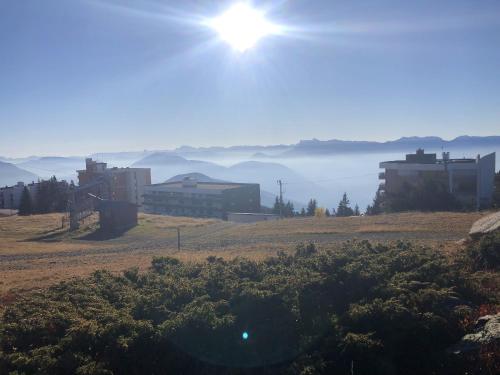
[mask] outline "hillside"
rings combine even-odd
[[[190,160],[170,152],[156,152],[132,164],[132,167],[146,167],[151,169],[152,183],[158,183],[163,182],[176,175],[180,175],[190,173],[200,173],[212,176],[214,176],[226,168],[214,163],[196,160]]]
[[[453,255],[436,246],[421,246],[415,242],[397,241],[381,244],[352,240],[339,245],[319,243],[300,244],[287,251],[280,251],[257,261],[240,256],[230,260],[212,254],[201,261],[181,262],[176,255],[154,257],[144,271],[135,264],[120,273],[99,270],[84,278],[71,279],[48,288],[21,293],[9,292],[0,298],[0,373],[11,374],[174,374],[275,375],[333,374],[410,375],[435,374],[445,375],[498,373],[498,315],[498,257],[491,252],[500,245],[499,233],[464,245]],[[455,217],[440,214],[424,218],[436,225],[433,230],[422,218],[416,219],[416,230],[427,228],[427,235],[433,233],[440,219],[449,219],[447,224],[458,224]],[[413,220],[405,216],[377,218],[394,230],[398,227],[397,220]],[[217,224],[176,218],[192,229]],[[353,223],[336,222],[346,230]],[[470,337],[481,337],[481,344],[471,341]],[[288,228],[292,221],[278,223]],[[158,225],[157,218],[145,217]],[[60,261],[49,257],[51,265]]]
[[[60,180],[65,179],[68,181],[77,179],[77,170],[85,168],[85,161],[83,157],[40,157],[40,158],[31,160],[17,164],[20,167],[38,175],[42,178],[47,179],[55,175]]]
[[[31,183],[33,181],[37,181],[38,177],[37,175],[21,168],[13,164],[0,161],[0,186],[8,186],[13,185],[19,182]]]
[[[78,232],[70,234],[60,230],[62,214],[37,215],[28,217],[0,217],[0,236],[2,243],[0,250],[0,292],[15,288],[31,288],[49,284],[75,276],[86,275],[97,269],[103,268],[112,271],[119,271],[135,265],[143,269],[148,267],[153,256],[171,255],[183,260],[200,261],[211,255],[220,256],[226,259],[242,256],[261,260],[280,251],[292,251],[298,243],[313,241],[321,247],[329,248],[337,246],[343,242],[354,238],[384,243],[401,240],[442,247],[446,249],[456,247],[456,241],[466,236],[473,222],[483,215],[479,213],[404,213],[367,217],[333,218],[317,219],[313,218],[289,219],[276,222],[264,222],[244,225],[221,221],[150,215],[140,215],[139,225],[120,237],[100,240],[91,234],[97,228],[92,224]],[[181,252],[177,251],[176,227],[181,226]]]

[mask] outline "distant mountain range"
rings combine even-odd
[[[407,152],[415,151],[417,148],[440,149],[444,151],[456,149],[475,148],[482,148],[489,147],[496,148],[500,147],[500,136],[477,137],[467,136],[461,136],[448,141],[438,137],[405,137],[392,141],[381,142],[367,141],[353,141],[335,140],[337,139],[323,141],[315,139],[311,140],[303,140],[282,153],[280,157],[286,156],[291,157],[296,156],[347,153],[356,152],[356,153],[369,152],[392,152],[396,151]]]
[[[475,136],[461,136],[451,140],[444,140],[438,137],[405,137],[387,142],[330,140],[302,140],[296,144],[286,145],[215,147],[194,147],[184,146],[168,151],[152,151],[154,150],[97,153],[90,156],[94,159],[107,163],[111,167],[148,167],[152,169],[152,183],[162,182],[174,176],[189,173],[201,173],[216,179],[229,181],[259,183],[263,191],[272,192],[269,199],[273,200],[278,190],[276,182],[279,178],[285,182],[285,198],[298,202],[306,202],[313,197],[323,204],[331,205],[336,203],[344,191],[348,191],[354,202],[365,205],[370,201],[378,183],[378,163],[386,157],[403,158],[405,153],[413,152],[418,148],[423,148],[429,152],[451,151],[452,157],[474,157],[477,153],[483,154],[496,151],[500,155],[500,136],[479,137]],[[3,162],[0,172],[0,185],[12,185],[19,181],[30,182],[39,178],[48,178],[54,175],[59,179],[73,180],[77,183],[77,170],[85,168],[85,156],[51,157],[30,156],[23,158],[12,158],[0,157]],[[371,153],[386,153],[392,156],[371,156]],[[357,178],[362,173],[365,177]],[[356,182],[349,186],[351,180]],[[344,158],[344,154],[350,157]]]
[[[13,164],[0,161],[0,187],[13,185],[18,182],[22,182],[29,183],[33,181],[38,181],[38,176],[30,172],[20,168]]]
[[[200,160],[214,160],[232,155],[237,157],[249,159],[253,158],[260,159],[278,157],[289,157],[309,155],[335,154],[355,152],[359,153],[376,152],[390,152],[394,151],[409,152],[413,151],[417,148],[452,150],[457,149],[492,148],[492,150],[500,147],[500,136],[473,136],[463,135],[450,140],[446,140],[435,136],[415,137],[403,137],[398,139],[383,142],[371,141],[357,141],[333,139],[329,140],[320,140],[316,139],[302,140],[295,144],[284,144],[264,146],[255,145],[246,145],[223,147],[216,146],[212,147],[200,147],[182,146],[172,150],[155,150],[95,153],[89,156],[96,160],[104,161],[113,166],[122,166],[145,161],[153,163],[156,157],[164,161],[168,158],[174,159],[178,156],[189,159],[194,158]],[[61,159],[70,159],[83,163],[85,157],[43,157],[31,156],[23,158],[10,158],[0,156],[0,161],[9,162],[17,165],[23,163],[28,167],[39,167],[35,165],[47,161]]]
[[[197,158],[215,158],[230,154],[244,154],[256,159],[313,156],[329,154],[355,153],[398,152],[411,152],[419,148],[437,150],[476,149],[492,148],[493,150],[500,147],[500,136],[468,136],[464,135],[450,140],[445,140],[439,137],[432,136],[422,137],[404,137],[394,140],[382,142],[372,141],[356,141],[332,139],[328,140],[320,140],[316,139],[302,140],[295,144],[288,145],[254,146],[210,147],[203,147],[197,148],[184,146],[173,151],[177,154]]]
[[[134,167],[146,167],[151,168],[152,180],[153,183],[163,182],[175,176],[182,175],[184,176],[195,173],[199,173],[219,180],[249,183],[259,183],[262,190],[273,191],[277,191],[277,179],[284,179],[289,182],[296,184],[294,191],[290,198],[298,202],[302,201],[309,196],[311,191],[321,190],[320,187],[310,182],[300,175],[289,168],[281,164],[271,162],[253,161],[246,161],[238,163],[228,167],[211,162],[196,160],[190,160],[171,152],[160,152],[149,155],[131,165]],[[274,201],[274,194],[272,197]]]
[[[58,179],[75,180],[77,175],[77,170],[85,168],[85,161],[83,157],[42,157],[30,160],[15,164],[17,166],[31,172],[45,179],[49,178],[55,175]]]

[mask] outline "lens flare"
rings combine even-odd
[[[218,33],[220,39],[228,43],[231,47],[240,52],[243,52],[253,47],[262,38],[274,34],[278,34],[280,30],[279,26],[272,23],[265,18],[265,14],[259,10],[255,9],[244,3],[237,3],[231,7],[221,15],[208,21],[208,25]]]

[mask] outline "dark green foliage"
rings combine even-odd
[[[500,231],[497,230],[496,232],[484,235],[479,239],[470,244],[467,249],[467,255],[471,258],[473,267],[476,270],[494,270],[498,271],[500,268]]]
[[[31,215],[33,212],[33,208],[31,196],[29,191],[27,187],[25,186],[22,193],[19,207],[18,214],[23,216],[27,215]]]
[[[381,214],[383,211],[382,202],[383,204],[383,196],[380,190],[377,190],[372,205],[368,205],[366,209],[366,215],[374,215]]]
[[[62,212],[66,210],[70,185],[65,181],[58,181],[56,177],[54,176],[48,180],[39,181],[37,193],[36,205],[35,209],[36,213]]]
[[[310,200],[307,207],[306,214],[308,216],[314,216],[316,211],[317,206],[317,202],[316,199],[310,199]]]
[[[350,207],[350,202],[348,198],[346,193],[344,193],[343,196],[342,200],[339,202],[338,207],[336,211],[336,216],[341,217],[353,216],[355,214],[354,210]],[[358,209],[358,216],[359,214],[359,207]]]
[[[372,205],[367,207],[367,214],[371,215],[383,212],[420,211],[454,211],[473,208],[471,207],[464,207],[448,190],[447,186],[441,182],[430,179],[425,179],[417,185],[404,184],[399,192],[395,193],[383,193],[377,192]]]
[[[373,245],[365,241],[347,243],[335,250],[319,250],[312,244],[298,246],[294,256],[283,252],[262,262],[239,259],[228,261],[210,256],[204,264],[183,263],[173,258],[154,258],[150,272],[141,273],[131,268],[120,277],[104,271],[97,271],[89,278],[62,283],[47,290],[26,295],[5,308],[0,324],[0,373],[45,374],[317,374],[361,374],[444,374],[461,373],[445,350],[461,337],[464,306],[481,303],[479,295],[470,287],[464,275],[438,251],[399,242],[393,246]],[[241,338],[244,331],[249,333],[248,341]]]
[[[353,214],[355,216],[359,216],[361,215],[358,204],[356,204],[354,209]]]
[[[293,217],[295,214],[294,206],[292,202],[288,201],[285,205],[283,201],[279,201],[281,200],[277,196],[274,204],[272,213],[275,214],[281,214],[285,217]]]

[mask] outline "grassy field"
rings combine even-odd
[[[29,289],[43,287],[68,278],[87,275],[97,269],[106,269],[117,272],[135,266],[144,269],[149,266],[153,256],[169,255],[188,261],[200,261],[211,255],[232,258],[239,256],[259,259],[276,254],[277,250],[290,251],[299,243],[313,241],[321,247],[335,246],[347,240],[356,239],[383,242],[408,240],[444,248],[456,248],[456,241],[466,236],[472,223],[484,214],[478,213],[403,213],[366,217],[332,218],[305,218],[250,224],[238,224],[209,219],[198,219],[140,214],[139,225],[120,236],[113,238],[101,238],[96,233],[97,226],[94,218],[90,218],[79,231],[70,233],[61,228],[62,214],[0,217],[0,293],[5,295],[7,291],[15,289]],[[177,250],[177,227],[181,227],[181,251]]]

